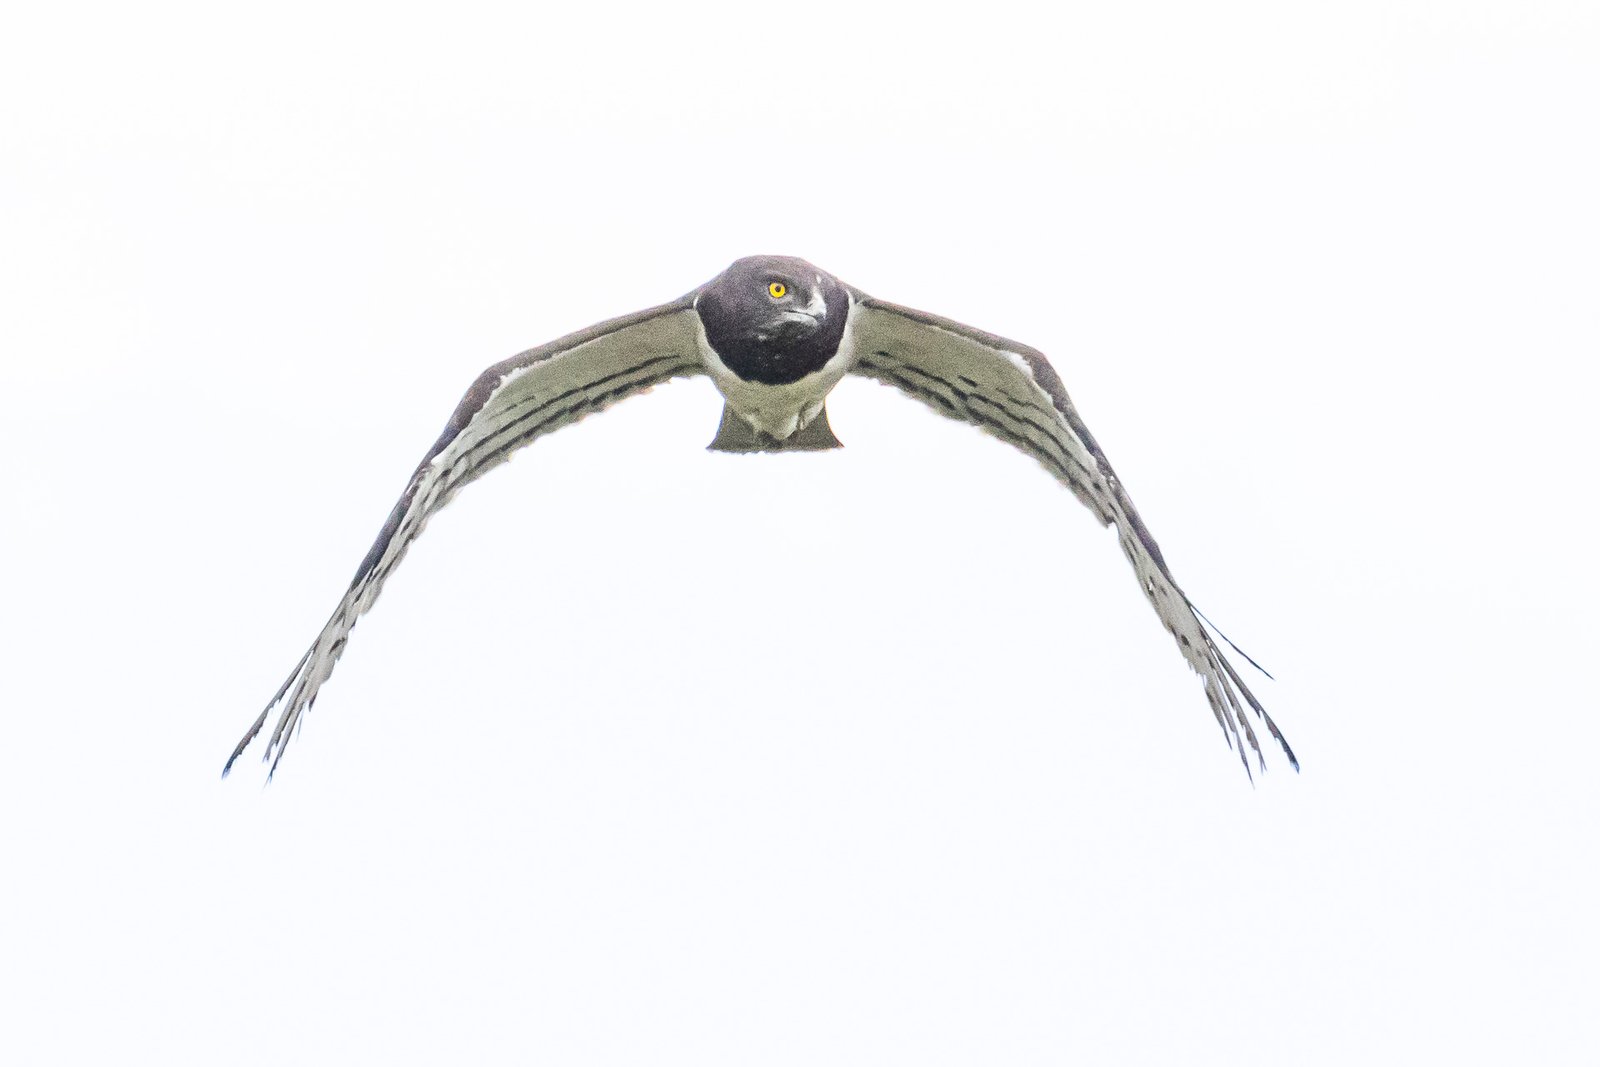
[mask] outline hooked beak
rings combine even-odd
[[[794,308],[780,312],[762,325],[756,336],[762,340],[778,339],[791,342],[803,339],[816,332],[820,326],[825,312],[825,305],[820,295],[816,295],[802,308]]]
[[[807,310],[792,310],[781,313],[773,320],[774,324],[792,324],[808,333],[814,331],[820,324],[820,315]]]
[[[764,323],[756,332],[757,339],[763,343],[775,341],[785,344],[791,344],[803,340],[816,332],[820,325],[820,320],[815,316],[806,312],[792,310],[783,312]]]

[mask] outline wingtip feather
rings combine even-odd
[[[1184,602],[1195,615],[1201,620],[1229,646],[1254,668],[1270,680],[1275,680],[1274,676],[1245,651],[1236,644],[1213,622],[1184,594]]]

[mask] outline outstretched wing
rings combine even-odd
[[[1251,773],[1245,745],[1250,745],[1263,771],[1266,763],[1243,704],[1256,713],[1297,771],[1298,762],[1282,734],[1211,637],[1201,617],[1174,580],[1160,550],[1101,449],[1077,413],[1057,374],[1041,353],[1024,345],[930,314],[905,308],[852,291],[856,304],[852,329],[858,360],[852,372],[893,385],[949,417],[975,424],[1038,460],[1106,525],[1116,525],[1121,545],[1146,596],[1192,668],[1202,677],[1207,699],[1229,743]]]
[[[331,673],[358,618],[372,607],[386,580],[432,516],[462,488],[535,439],[669,379],[702,373],[691,293],[677,301],[605,322],[515,356],[485,370],[463,397],[440,436],[419,464],[335,611],[278,692],[237,745],[223,770],[224,777],[260,730],[274,707],[282,707],[263,756],[274,772],[294,729]]]

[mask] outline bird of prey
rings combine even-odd
[[[387,579],[430,519],[464,487],[532,441],[670,379],[708,374],[726,401],[711,450],[747,453],[837,448],[824,406],[829,393],[847,373],[892,385],[946,416],[976,425],[1037,460],[1104,525],[1113,526],[1141,590],[1203,685],[1213,715],[1250,775],[1249,749],[1263,771],[1267,765],[1245,706],[1259,718],[1296,770],[1299,764],[1281,733],[1235,670],[1180,587],[1104,453],[1081,419],[1056,372],[1041,353],[1028,346],[940,317],[876,299],[797,257],[755,256],[737,260],[717,277],[673,301],[589,327],[490,366],[470,387],[413,474],[331,617],[228,759],[223,776],[258,734],[275,706],[282,708],[262,756],[274,773],[288,743],[332,671],[358,618],[371,608]]]

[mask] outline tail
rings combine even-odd
[[[825,408],[808,424],[786,439],[779,440],[758,431],[725,404],[720,425],[714,439],[708,446],[708,450],[738,453],[801,451],[815,451],[844,447],[831,430]]]

